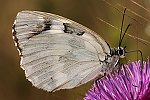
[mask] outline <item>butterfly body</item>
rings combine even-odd
[[[86,83],[100,75],[104,75],[104,73],[111,71],[117,64],[120,57],[119,52],[121,48],[114,49],[109,46],[107,42],[94,32],[84,26],[66,18],[56,15],[48,13],[35,11],[23,11],[19,12],[14,23],[13,32],[13,37],[15,41],[21,56],[21,61],[20,66],[25,70],[25,74],[28,80],[32,82],[33,85],[39,88],[46,90],[50,92],[62,89],[68,89],[76,87]]]

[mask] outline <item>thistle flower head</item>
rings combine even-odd
[[[148,58],[148,63],[144,62],[143,65],[143,67],[139,60],[139,62],[133,62],[128,64],[121,68],[122,69],[117,72],[114,72],[114,74],[109,74],[103,78],[99,80],[98,79],[92,87],[92,88],[88,90],[88,92],[85,97],[84,100],[150,100],[150,61]]]

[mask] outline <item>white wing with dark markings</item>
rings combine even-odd
[[[49,92],[54,91],[61,89],[69,89],[83,84],[95,78],[100,75],[104,74],[105,70],[107,70],[106,56],[110,55],[110,48],[108,44],[99,36],[94,32],[87,28],[73,21],[60,16],[48,13],[35,11],[23,11],[19,12],[14,23],[13,32],[13,37],[15,41],[21,56],[21,67],[25,70],[25,74],[28,80],[31,81],[33,85],[39,88],[49,91]],[[119,58],[115,58],[111,57],[110,61],[108,63],[113,66],[115,65]]]

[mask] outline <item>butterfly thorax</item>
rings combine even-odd
[[[116,69],[119,59],[120,58],[124,58],[125,56],[125,51],[123,47],[119,47],[117,48],[111,48],[110,50],[110,54],[109,54],[106,56],[104,61],[102,61],[103,65],[103,69],[105,72],[105,73],[109,72],[114,69]]]

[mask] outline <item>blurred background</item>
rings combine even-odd
[[[135,50],[139,49],[142,51],[144,60],[146,60],[150,54],[149,49],[150,51],[150,0],[3,0],[0,4],[0,100],[75,100],[83,98],[86,92],[90,87],[93,82],[89,82],[88,84],[73,89],[67,90],[61,90],[54,93],[49,93],[45,91],[36,88],[32,86],[30,82],[26,80],[23,70],[19,67],[20,58],[17,50],[14,44],[12,37],[12,31],[11,33],[13,23],[18,12],[24,10],[35,10],[48,12],[60,15],[73,20],[79,23],[84,25],[98,33],[102,37],[109,43],[111,47],[116,47],[118,46],[120,31],[121,24],[124,7],[128,8],[127,9],[123,28],[124,30],[129,23],[133,24],[129,29],[127,33],[132,36],[126,35],[123,41],[123,46],[127,45],[127,50]],[[126,55],[126,58],[121,62],[127,63],[130,61],[136,61],[141,59],[140,55],[136,53],[130,53]],[[140,39],[134,38],[139,37]]]

